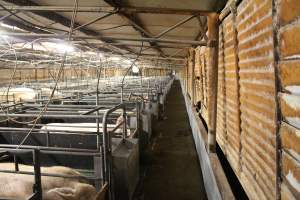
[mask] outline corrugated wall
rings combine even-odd
[[[276,191],[276,187],[275,183],[276,177],[276,162],[275,158],[276,152],[275,144],[276,138],[276,111],[275,102],[276,98],[274,65],[273,44],[272,7],[272,0],[251,0],[247,1],[243,1],[238,8],[237,13],[237,21],[239,60],[241,116],[241,144],[242,148],[241,155],[241,162],[242,166],[240,179],[250,197],[254,199],[275,199]]]
[[[244,0],[220,23],[219,35],[218,91],[217,108],[217,141],[250,199],[300,199],[300,0]],[[202,102],[200,113],[207,122],[207,74],[209,54],[208,48],[200,47],[196,49],[196,92],[197,100]]]
[[[201,76],[197,82],[197,87],[200,88],[201,88],[201,94],[200,91],[197,91],[196,94],[198,93],[197,97],[196,102],[200,101],[201,103],[201,109],[200,111],[202,116],[205,120],[207,123],[208,119],[207,103],[208,99],[208,80],[207,76],[208,72],[208,65],[209,53],[206,47],[200,47],[195,50],[196,52],[195,56],[196,56],[195,60],[199,60],[196,62],[195,69],[195,70],[199,71],[199,73]],[[199,64],[199,65],[197,64],[198,62]]]
[[[238,68],[236,57],[236,50],[235,41],[236,37],[232,15],[231,13],[222,23],[223,30],[224,44],[224,56],[225,82],[225,86],[226,94],[225,99],[226,127],[227,137],[226,154],[227,158],[231,165],[234,171],[238,174],[240,173],[240,151],[241,147],[240,128],[240,116],[239,99],[238,80],[238,76],[237,72]]]
[[[235,12],[230,13],[222,22],[220,32],[220,38],[219,51],[219,55],[224,57],[219,59],[218,106],[218,119],[217,140],[250,199],[275,199],[276,193],[276,162],[275,158],[276,152],[275,142],[276,136],[276,106],[275,102],[276,98],[273,47],[272,6],[272,0],[243,0]]]
[[[283,120],[281,124],[280,132],[282,148],[281,162],[282,166],[282,174],[281,195],[282,199],[300,199],[300,4],[299,0],[280,0],[278,3],[278,21],[279,27],[277,35],[279,39],[279,61],[278,65],[279,69],[279,76],[281,88],[281,92],[279,93],[282,116]]]
[[[225,86],[226,82],[225,77],[225,70],[224,47],[225,49],[224,42],[224,26],[225,25],[221,24],[219,30],[219,55],[218,60],[219,58],[218,65],[218,88],[217,109],[217,121],[216,130],[217,132],[216,139],[220,147],[224,153],[226,156],[227,154],[227,148],[226,150],[227,142],[227,138],[226,117],[226,90]]]

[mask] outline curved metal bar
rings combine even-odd
[[[109,183],[109,199],[114,199],[113,191],[112,190],[113,186],[112,179],[111,174],[112,176],[112,155],[111,140],[111,136],[107,129],[108,116],[115,111],[119,109],[122,109],[126,116],[126,111],[125,104],[120,104],[106,111],[103,117],[103,147],[104,149],[102,157],[103,157],[103,161],[104,165],[103,170],[103,175],[104,173],[103,180]],[[126,121],[125,124],[125,128],[123,129],[123,133],[125,131],[126,127]]]

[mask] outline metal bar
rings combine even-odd
[[[115,127],[111,130],[110,129],[109,133],[114,133],[119,127],[120,129],[120,126],[124,124],[125,121],[124,120],[121,122]]]
[[[33,186],[33,191],[36,195],[36,199],[42,199],[42,187],[41,180],[40,157],[40,153],[38,149],[34,149],[33,152],[33,158],[34,172],[34,176],[35,182]]]
[[[81,131],[75,131],[63,130],[59,130],[43,129],[45,130],[40,129],[22,128],[10,128],[4,129],[3,130],[1,126],[0,129],[2,133],[9,133],[13,132],[14,133],[18,133],[32,130],[34,135],[34,133],[39,134],[47,134],[47,132],[55,133],[58,134],[75,135],[83,135],[92,136],[96,135],[96,130],[95,132]],[[96,126],[92,127],[90,128],[96,128]],[[87,127],[82,127],[83,128],[89,128]],[[76,127],[76,128],[80,128],[80,127]],[[73,126],[68,126],[71,127]]]
[[[15,11],[11,13],[6,14],[8,15],[3,16],[0,18],[0,22],[9,17],[18,13],[19,13],[19,11]]]
[[[124,140],[126,138],[127,134],[127,121],[126,108],[124,107],[123,113],[122,117],[123,115],[123,122],[124,120],[123,127],[123,134],[122,135]]]
[[[61,178],[76,179],[80,179],[78,178],[84,179],[82,178],[86,179],[93,180],[95,179],[98,180],[100,179],[101,181],[101,177],[87,176],[71,176],[58,174],[48,173],[43,173],[39,174],[42,176],[55,177]],[[0,172],[3,173],[21,174],[30,175],[35,175],[35,173],[34,172],[24,171],[20,171],[4,170],[0,169]],[[39,200],[41,200],[40,198]]]
[[[156,36],[153,38],[159,38],[166,34],[167,33],[175,29],[185,23],[189,21],[195,17],[199,15],[192,15],[194,16],[190,16],[174,25],[171,27],[160,33]]]
[[[106,18],[116,13],[117,12],[110,12],[112,13],[108,13],[103,16],[97,17],[97,18],[90,21],[77,27],[72,30],[75,31],[79,29],[92,24],[96,22]]]
[[[98,44],[102,46],[112,45],[116,46],[120,46],[137,47],[142,47],[142,45],[138,44],[121,43],[110,43],[112,44],[107,43],[103,43],[96,41],[92,41],[88,43],[92,44],[96,44],[96,45]],[[181,49],[188,48],[191,46],[186,46],[170,45],[159,45],[160,48],[164,48],[177,49]],[[82,44],[86,42],[80,41],[74,41],[71,43],[75,44],[73,43],[78,44]],[[149,46],[143,45],[144,48],[154,48],[153,46]]]
[[[40,199],[37,193],[34,193],[25,200],[40,200]],[[14,198],[13,200],[15,200]],[[6,199],[5,198],[5,200],[6,200]],[[10,199],[9,198],[9,200],[10,200]]]
[[[100,110],[101,109],[107,108],[108,107],[99,106],[95,108],[86,112],[81,114],[82,115],[88,115]],[[99,115],[99,113],[96,114]],[[96,104],[98,104],[97,102]]]
[[[200,15],[199,17],[198,15],[197,20],[198,18],[199,28],[200,34],[197,36],[195,40],[201,40],[203,37],[206,42],[208,39],[207,35],[206,34],[206,28],[208,28],[203,25]]]
[[[92,155],[99,154],[98,150],[96,149],[86,149],[72,148],[54,147],[37,146],[27,145],[22,145],[20,148],[19,145],[5,144],[0,144],[0,151],[6,151],[14,153],[25,153],[32,152],[32,149],[38,148],[42,153],[45,153],[45,151],[48,151],[48,153],[54,151],[60,151],[64,153],[66,153],[66,155],[78,155],[75,153],[88,153]],[[16,149],[16,147],[19,147],[19,149]],[[9,148],[11,149],[8,149]]]
[[[56,115],[58,114],[49,115],[45,114],[47,115],[42,115],[42,118],[68,118],[85,119],[93,119],[102,118],[102,116],[90,115]],[[23,114],[4,114],[0,113],[0,117],[7,117],[5,116],[12,117],[38,117],[39,114],[38,113],[36,114],[25,114],[27,113]]]
[[[112,177],[112,157],[111,152],[112,154],[111,143],[111,136],[107,129],[107,119],[109,115],[110,114],[115,111],[119,109],[121,109],[125,110],[125,106],[124,104],[120,104],[110,109],[104,114],[103,119],[103,146],[104,152],[103,157],[104,165],[104,169],[105,175],[104,173],[103,180],[109,183],[109,195],[110,199],[113,199],[113,192],[111,188],[113,188]]]
[[[206,46],[207,42],[202,41],[186,40],[167,39],[149,38],[138,38],[120,37],[116,37],[100,36],[78,35],[74,35],[71,37],[78,39],[93,39],[110,40],[114,40],[133,41],[149,42],[150,41],[155,42],[181,44],[189,44],[193,45]],[[62,38],[62,39],[67,37],[67,35],[61,34],[46,34],[40,33],[41,34],[22,33],[18,33],[2,32],[2,36],[3,35],[14,37],[33,38]]]
[[[61,15],[56,12],[39,12],[33,11],[33,13],[42,17],[46,18],[62,25],[66,27],[69,27],[69,19]],[[30,0],[25,0],[27,1],[15,1],[13,2],[14,4],[20,6],[18,7],[37,6],[41,6],[36,3]],[[101,37],[100,33],[90,29],[84,28],[80,28],[79,31],[87,35],[97,36]],[[120,51],[124,50],[132,53],[136,53],[130,49],[126,47],[119,48],[117,47],[113,47],[119,51]],[[74,26],[79,26],[81,25],[75,22]],[[4,10],[9,11],[6,7],[3,7]],[[6,2],[11,3],[9,0],[3,0]],[[109,42],[111,41],[106,41],[99,38],[101,40],[104,42]],[[36,29],[36,31],[40,31],[40,29]],[[28,30],[28,27],[27,29],[24,30]],[[72,11],[73,13],[73,8]],[[21,26],[23,25],[22,23]]]
[[[205,16],[206,16],[214,11],[201,10],[197,9],[183,9],[171,8],[151,7],[136,7],[124,6],[118,10],[128,13],[143,13],[164,14],[185,15],[192,15],[197,14]],[[31,11],[46,12],[50,11],[59,12],[73,12],[74,7],[70,6],[22,6],[10,5],[6,5],[6,8],[11,11],[28,11],[33,12]],[[115,8],[111,6],[95,6],[91,7],[87,6],[79,6],[77,12],[114,12]],[[1,12],[4,9],[0,9]]]

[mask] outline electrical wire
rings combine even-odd
[[[122,79],[121,86],[121,103],[123,103],[123,91],[125,78],[129,72],[135,64],[136,60],[137,61],[141,54],[143,49],[143,43],[144,45],[143,41],[139,52],[140,53],[138,53],[136,58],[135,59],[131,64],[131,65],[127,70]]]

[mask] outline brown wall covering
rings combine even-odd
[[[277,36],[279,40],[279,59],[278,63],[279,71],[279,77],[281,88],[281,90],[279,94],[282,119],[280,130],[280,134],[282,149],[281,161],[282,167],[281,176],[282,180],[281,187],[281,195],[282,199],[300,199],[300,148],[299,150],[300,144],[300,19],[300,2],[297,0],[280,0],[278,3],[278,23],[279,29],[277,33]]]
[[[219,31],[218,86],[217,113],[217,141],[250,199],[300,199],[300,0],[243,0],[228,16],[220,22]],[[196,101],[200,101],[202,107],[200,113],[207,123],[207,74],[209,54],[208,48],[198,46],[196,50],[195,67],[195,85]],[[193,77],[188,75],[189,83]],[[194,90],[189,87],[189,91]],[[183,68],[182,72],[187,71]]]

